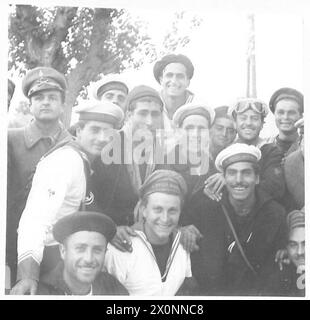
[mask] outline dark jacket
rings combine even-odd
[[[199,243],[200,250],[192,255],[192,269],[193,275],[197,280],[201,287],[201,294],[210,295],[253,295],[257,294],[257,283],[260,279],[260,274],[269,260],[274,259],[276,251],[285,246],[285,211],[283,207],[259,190],[256,190],[256,203],[253,210],[245,218],[240,218],[235,212],[228,199],[228,195],[225,189],[221,203],[225,206],[231,219],[243,248],[248,259],[259,276],[255,276],[245,263],[236,244],[232,247],[231,252],[228,249],[234,240],[234,238],[226,219],[220,203],[209,199],[201,193],[196,195],[188,206],[186,215],[187,219],[187,224],[193,224],[199,229],[203,236]]]
[[[283,264],[283,268],[281,271],[277,263],[273,262],[270,267],[266,269],[265,274],[265,281],[261,283],[261,288],[258,294],[265,296],[277,296],[300,297],[305,297],[305,273],[303,272],[298,273],[295,265],[291,264],[287,265]]]
[[[62,125],[59,126],[59,130],[50,137],[44,137],[39,129],[33,121],[29,125],[23,128],[8,129],[8,157],[7,161],[8,165],[7,178],[7,234],[6,241],[7,241],[6,256],[7,262],[11,268],[12,274],[14,279],[16,263],[16,252],[17,230],[21,214],[25,206],[28,195],[30,191],[32,178],[37,164],[42,156],[59,142],[66,138],[70,138],[70,134],[66,131]]]
[[[63,278],[63,262],[60,262],[52,271],[41,278],[38,284],[37,295],[72,295],[71,291],[66,284]],[[107,272],[101,272],[92,284],[92,295],[128,295],[127,289],[115,278]]]
[[[123,152],[124,148],[124,136],[122,131],[120,131],[121,137],[121,148],[122,152],[121,157],[121,163],[117,164],[116,163],[106,164],[103,163],[100,158],[96,159],[93,164],[93,173],[91,178],[92,182],[92,189],[94,193],[97,204],[102,212],[111,217],[117,225],[132,225],[134,221],[134,217],[133,215],[134,209],[139,199],[138,190],[134,187],[128,171],[127,164],[124,163],[124,156]],[[158,169],[155,165],[154,170]]]
[[[302,154],[301,150],[296,150],[287,156],[284,162],[284,168],[285,178],[287,186],[288,192],[292,197],[296,205],[293,209],[300,209],[304,207],[305,203],[305,179],[304,162],[304,158]]]
[[[283,170],[281,165],[283,154],[273,143],[269,143],[264,145],[260,148],[261,152],[261,160],[259,161],[260,173],[260,181],[259,186],[264,192],[268,194],[273,198],[279,201],[285,193],[285,182]]]

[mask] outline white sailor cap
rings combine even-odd
[[[181,127],[183,122],[185,118],[191,115],[200,115],[204,117],[208,120],[209,127],[211,126],[214,120],[215,116],[215,111],[204,102],[191,102],[193,103],[188,103],[183,105],[176,110],[173,116],[173,123],[174,123],[176,127]]]
[[[260,149],[254,146],[241,143],[235,143],[221,151],[218,155],[215,160],[215,166],[220,172],[224,172],[227,167],[232,164],[238,162],[248,162],[257,163],[261,158],[261,153]]]
[[[123,110],[120,107],[113,103],[108,101],[88,101],[87,104],[80,106],[74,111],[79,114],[79,120],[92,121],[98,121],[110,123],[117,127],[123,122],[124,116]]]

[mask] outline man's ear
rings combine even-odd
[[[163,76],[162,75],[159,77],[159,82],[161,86],[162,84]]]
[[[62,259],[63,260],[64,260],[66,251],[65,245],[63,244],[59,244],[59,247],[60,255]]]

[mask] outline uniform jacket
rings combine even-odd
[[[63,278],[63,262],[60,262],[55,269],[54,269],[49,273],[43,276],[39,281],[38,286],[37,295],[72,295],[71,291],[66,284]],[[128,291],[124,287],[119,281],[107,272],[101,272],[94,281],[92,285],[92,295],[128,295]]]
[[[41,132],[33,121],[29,125],[23,128],[8,129],[8,157],[7,162],[8,164],[7,179],[7,261],[11,267],[16,264],[16,248],[17,228],[21,214],[25,206],[31,185],[31,180],[37,164],[42,156],[59,142],[71,136],[68,133],[61,124],[57,131],[53,133],[50,137],[43,137]]]
[[[99,206],[100,210],[112,218],[117,225],[130,225],[134,223],[133,211],[139,199],[138,192],[138,186],[135,184],[130,175],[129,166],[124,161],[124,156],[123,152],[124,148],[124,132],[121,130],[121,146],[122,150],[121,163],[104,164],[100,158],[96,159],[93,164],[92,186],[98,206]],[[148,174],[151,174],[156,168],[156,164],[154,166]],[[146,173],[144,180],[146,179]]]
[[[284,170],[287,187],[289,193],[293,198],[296,204],[296,207],[292,209],[300,209],[304,207],[305,201],[305,182],[304,159],[301,150],[297,150],[292,153],[286,157],[284,164]]]
[[[285,182],[283,170],[281,164],[282,159],[283,155],[279,149],[272,143],[268,143],[260,147],[261,153],[262,154],[261,159],[259,162],[260,172],[260,181],[259,186],[265,193],[270,195],[274,199],[279,201],[285,192]]]
[[[300,297],[305,297],[305,273],[297,270],[296,266],[291,263],[289,265],[283,264],[283,268],[281,271],[277,263],[273,262],[270,267],[266,269],[265,276],[265,280],[261,284],[261,288],[258,294],[265,296],[277,296]]]
[[[187,224],[194,224],[204,236],[199,243],[200,250],[192,255],[192,269],[193,275],[201,286],[201,293],[208,295],[243,295],[256,294],[256,284],[260,279],[260,274],[269,260],[274,260],[275,254],[277,250],[285,246],[285,211],[283,207],[258,189],[256,192],[256,203],[253,210],[244,218],[238,218],[232,206],[228,200],[227,192],[224,192],[222,201],[228,212],[239,238],[248,259],[259,276],[255,277],[244,261],[237,246],[234,242],[234,238],[226,219],[220,203],[209,199],[201,193],[196,195],[189,206],[186,214],[187,220]]]

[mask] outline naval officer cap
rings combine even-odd
[[[186,69],[188,78],[190,79],[193,77],[194,71],[194,67],[191,61],[187,56],[180,54],[169,54],[165,56],[160,60],[156,62],[153,68],[153,72],[154,76],[158,83],[160,83],[160,78],[162,75],[164,69],[168,64],[173,63],[180,63],[184,65]]]
[[[284,87],[274,92],[270,99],[269,104],[270,109],[274,114],[276,105],[280,100],[288,99],[296,101],[300,108],[302,114],[304,111],[304,98],[302,93],[295,89],[287,87]]]
[[[106,238],[107,242],[112,240],[116,233],[116,226],[112,219],[103,213],[82,211],[79,211],[72,214],[66,216],[58,220],[55,224],[53,228],[53,233],[54,239],[60,243],[63,243],[66,238],[73,234],[77,232],[84,231],[97,232],[101,234]]]
[[[215,160],[215,165],[217,169],[221,172],[225,172],[226,168],[230,165],[234,163],[241,162],[249,162],[257,164],[261,157],[261,153],[260,149],[254,146],[241,143],[235,143],[221,151],[218,155]]]
[[[63,74],[52,68],[48,67],[37,67],[27,72],[22,82],[22,89],[25,96],[29,98],[35,93],[40,91],[47,90],[57,90],[61,92],[65,92],[67,88],[67,83],[65,78]]]
[[[75,112],[79,114],[79,120],[86,121],[99,121],[103,122],[110,123],[115,127],[117,127],[123,122],[124,116],[123,110],[117,105],[109,101],[96,101],[92,102],[88,102],[87,104],[77,108]]]
[[[144,183],[139,190],[140,199],[144,198],[144,197],[156,192],[170,194],[179,196],[183,199],[186,195],[187,191],[187,185],[183,177],[178,173],[174,171],[162,169],[163,170],[156,170],[146,179]]]
[[[202,102],[195,102],[193,103],[189,103],[182,106],[177,109],[173,116],[173,122],[177,127],[181,127],[183,122],[185,118],[191,115],[199,115],[204,117],[207,119],[209,128],[211,126],[214,120],[215,114],[215,110],[214,112],[213,108],[207,106],[206,103]]]
[[[122,79],[120,75],[116,74],[111,74],[106,76],[95,84],[93,92],[93,95],[95,99],[100,100],[103,94],[108,91],[111,90],[118,90],[122,91],[127,95],[129,91],[128,87]]]

